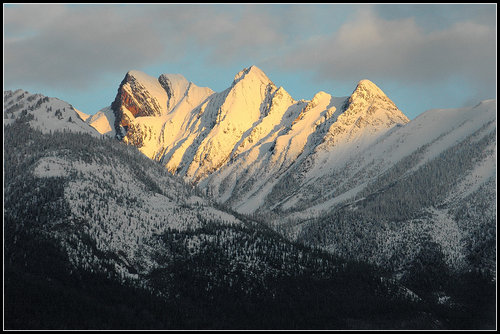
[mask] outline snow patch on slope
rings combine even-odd
[[[107,107],[102,109],[95,114],[88,118],[86,122],[95,129],[101,134],[110,136],[114,138],[115,132],[114,124],[115,120],[115,116],[111,107]]]

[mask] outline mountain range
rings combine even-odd
[[[256,65],[241,71],[236,75],[231,86],[218,94],[207,88],[200,88],[180,75],[162,74],[157,79],[137,71],[129,71],[121,83],[116,97],[111,106],[103,109],[95,120],[89,123],[102,133],[118,134],[124,142],[134,145],[149,158],[158,161],[170,171],[197,185],[219,201],[243,213],[252,213],[263,207],[266,197],[276,192],[280,181],[287,178],[296,170],[303,174],[310,172],[305,184],[320,176],[313,168],[324,164],[327,156],[336,156],[337,161],[345,159],[345,154],[335,152],[349,150],[348,146],[356,145],[356,149],[363,148],[396,125],[406,124],[409,120],[377,86],[368,80],[361,80],[350,97],[334,97],[324,92],[317,93],[311,101],[295,101],[283,87],[277,87]]]
[[[141,289],[132,293],[163,309],[165,300],[187,313],[179,322],[159,317],[150,306],[139,322],[154,319],[155,327],[202,328],[316,328],[482,328],[491,326],[494,299],[490,294],[496,278],[496,100],[486,100],[473,107],[428,110],[411,121],[372,81],[361,79],[350,96],[336,97],[320,91],[310,100],[295,100],[281,87],[277,87],[258,67],[252,66],[237,73],[230,87],[220,93],[194,84],[179,74],[161,74],[157,79],[137,70],[127,72],[111,104],[90,116],[66,102],[21,90],[4,92],[5,170],[5,206],[6,256],[11,309],[21,309],[13,300],[25,297],[12,278],[51,294],[56,279],[84,305],[95,303],[120,318],[137,311],[130,301],[124,302],[126,310],[117,311],[94,295],[90,302],[84,298],[89,289],[106,282],[117,289]],[[104,321],[93,314],[95,326],[71,320],[63,321],[66,326],[97,327]],[[275,320],[285,309],[288,315],[302,312],[296,323]],[[24,320],[9,313],[10,323],[19,328]],[[51,257],[33,251],[38,247],[52,249]],[[44,326],[30,320],[30,327],[53,327],[57,319]],[[247,310],[238,316],[230,313],[235,306]],[[306,283],[311,285],[310,295],[299,293]],[[63,279],[40,264],[64,273]],[[214,305],[224,305],[216,308],[222,320],[210,312]],[[330,297],[319,303],[312,300],[324,294]],[[18,312],[32,318],[34,314],[24,309]],[[377,314],[376,307],[382,300],[385,306]],[[287,298],[302,300],[300,307]],[[111,321],[106,327],[123,328]],[[241,305],[228,301],[240,297]],[[375,311],[374,317],[359,315]],[[363,297],[370,301],[363,310]],[[75,285],[65,285],[70,276]],[[474,291],[476,300],[464,291]],[[259,311],[250,305],[264,305]],[[466,322],[464,314],[473,315]]]

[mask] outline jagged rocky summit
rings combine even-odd
[[[246,212],[253,211],[263,205],[250,199],[257,196],[261,201],[272,191],[274,183],[286,175],[288,170],[292,170],[346,144],[364,145],[368,141],[372,141],[393,127],[407,123],[408,119],[376,85],[368,80],[361,80],[350,97],[334,97],[324,92],[319,92],[309,101],[293,99],[283,87],[277,87],[257,66],[252,66],[237,73],[231,86],[221,92],[215,92],[208,88],[199,87],[178,74],[163,74],[155,78],[138,71],[129,71],[120,85],[116,98],[109,109],[113,110],[114,121],[112,134],[116,133],[124,141],[135,146],[151,159],[161,162],[168,170],[183,177],[188,181],[199,185],[222,202],[227,202],[237,209],[244,203],[250,203],[250,207],[240,208]]]

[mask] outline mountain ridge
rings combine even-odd
[[[201,94],[192,94],[189,87],[198,87],[179,75],[161,74],[158,80],[135,71],[128,72],[111,107],[115,114],[115,133],[123,133],[123,141],[136,146],[151,159],[159,161],[169,170],[184,177],[186,181],[204,185],[223,169],[243,159],[243,165],[250,166],[257,156],[267,160],[266,169],[273,172],[286,171],[300,155],[308,155],[315,150],[323,148],[329,150],[331,146],[349,141],[368,126],[373,135],[397,124],[406,124],[409,120],[375,84],[366,79],[361,80],[349,98],[335,98],[324,92],[318,92],[310,101],[293,99],[283,87],[277,87],[260,68],[253,65],[236,74],[230,87],[217,93],[207,89]],[[128,94],[134,94],[134,90],[128,88],[129,75],[137,77],[136,99],[128,98]],[[180,93],[175,93],[169,77],[177,77],[177,91],[184,91],[184,96],[179,100]],[[136,106],[148,103],[152,101],[142,114]],[[156,101],[163,101],[163,109],[156,106]],[[227,192],[218,197],[229,198]],[[215,193],[217,187],[208,191]],[[141,77],[145,84],[140,84]],[[142,102],[133,104],[138,99]],[[128,110],[131,104],[132,112]],[[156,83],[162,81],[163,85]]]

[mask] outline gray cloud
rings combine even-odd
[[[38,4],[31,5],[27,5],[10,7],[3,8],[8,14],[4,16],[4,30],[11,34],[22,34],[45,26],[55,19],[61,16],[66,10],[65,6],[58,4],[50,6]]]
[[[351,15],[352,7],[290,5],[284,6],[252,5],[110,5],[74,6],[52,5],[22,5],[4,8],[4,81],[10,85],[27,83],[49,85],[58,88],[84,89],[105,73],[124,73],[128,70],[160,63],[189,59],[192,54],[201,54],[212,65],[259,63],[275,69],[306,71],[313,74],[317,80],[349,80],[355,82],[363,77],[378,81],[403,82],[407,84],[425,84],[429,82],[448,82],[452,77],[472,82],[477,90],[496,87],[496,21],[485,7],[407,6],[357,6],[357,15]],[[445,16],[450,8],[450,17]],[[338,23],[345,18],[346,22]]]
[[[318,79],[353,79],[365,77],[372,77],[421,83],[428,81],[444,81],[453,76],[461,76],[479,82],[494,82],[496,75],[495,71],[496,53],[496,28],[471,21],[466,21],[454,24],[446,29],[432,32],[425,32],[418,26],[413,18],[386,20],[380,18],[371,10],[366,8],[361,10],[356,20],[344,24],[339,31],[331,35],[313,38],[297,48],[285,62],[275,61],[288,68],[314,68]]]
[[[460,4],[455,4],[380,4],[372,7],[379,17],[386,20],[390,20],[413,17],[417,22],[417,24],[427,31],[437,30],[445,28],[454,24],[458,21],[462,21],[471,20],[492,26],[496,25],[496,5],[492,4]]]
[[[189,50],[196,49],[208,54],[213,63],[223,64],[245,56],[260,56],[270,52],[270,48],[282,46],[286,40],[283,27],[280,23],[280,18],[273,15],[263,7],[252,5],[221,5],[217,6],[203,5],[190,6],[184,5],[176,6],[163,6],[155,8],[153,14],[161,29],[176,36],[177,41],[189,42]],[[168,22],[164,19],[168,17]]]
[[[186,56],[188,52],[206,52],[213,63],[223,64],[239,57],[257,55],[267,52],[270,46],[283,44],[283,38],[273,17],[250,6],[187,6],[183,5],[109,6],[101,5],[85,6],[37,5],[25,5],[6,9],[4,26],[5,30],[4,55],[5,81],[11,84],[30,82],[53,86],[79,89],[90,84],[103,73],[120,72],[160,62],[175,61]]]
[[[43,5],[28,12],[22,6],[19,11],[13,10],[6,15],[6,26],[11,28],[5,33],[4,50],[5,81],[11,83],[22,82],[40,83],[54,87],[64,87],[68,84],[76,89],[84,87],[99,75],[111,71],[122,71],[130,66],[142,65],[158,59],[163,54],[164,46],[159,42],[160,38],[159,32],[151,29],[145,20],[122,14],[115,9],[107,6],[74,8],[55,6],[50,20],[37,24],[37,10],[50,11]],[[24,37],[23,32],[15,26],[28,26],[31,32]],[[21,37],[15,36],[21,31]]]

